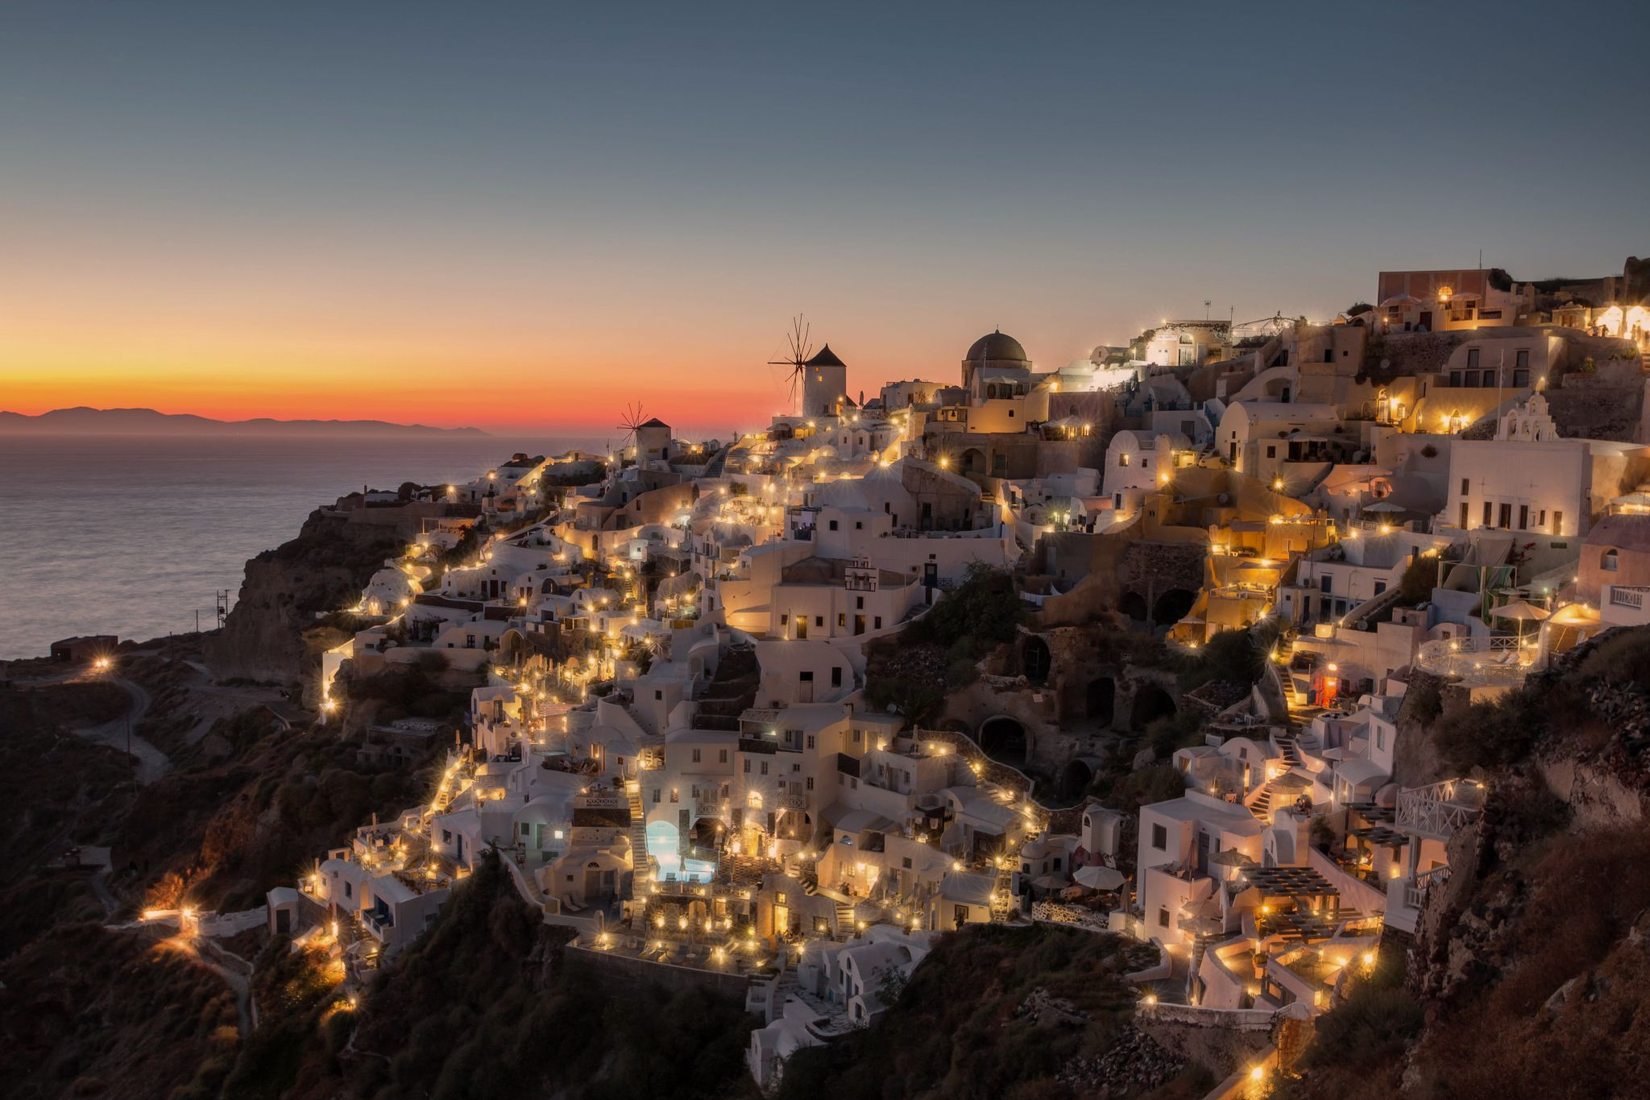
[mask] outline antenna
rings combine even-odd
[[[788,358],[769,361],[768,365],[788,367],[786,374],[792,405],[796,406],[800,385],[805,374],[806,362],[812,356],[811,326],[806,323],[804,315],[798,314],[793,319],[791,330],[786,337]]]
[[[216,591],[216,610],[217,624],[220,629],[225,627],[229,608],[229,589]]]

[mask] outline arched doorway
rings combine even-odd
[[[1086,717],[1103,725],[1110,725],[1114,717],[1116,690],[1115,679],[1109,675],[1098,677],[1090,681],[1085,692],[1085,713]]]
[[[960,470],[966,476],[983,476],[986,471],[986,462],[985,453],[977,448],[968,448],[963,451],[960,457]]]
[[[1153,684],[1144,684],[1137,689],[1132,702],[1130,714],[1130,724],[1133,729],[1142,729],[1157,718],[1171,716],[1176,713],[1176,707],[1172,696],[1160,686]]]
[[[1136,622],[1145,622],[1148,617],[1148,608],[1144,597],[1139,593],[1131,591],[1123,594],[1119,601],[1118,607],[1121,612]]]
[[[1030,636],[1023,642],[1021,654],[1023,671],[1032,684],[1042,685],[1047,682],[1052,662],[1051,654],[1047,644],[1040,636]]]
[[[1195,594],[1185,589],[1173,588],[1161,594],[1154,603],[1152,610],[1152,620],[1159,625],[1171,625],[1177,622],[1190,612],[1195,602]]]
[[[980,727],[978,738],[981,749],[992,759],[1017,767],[1025,764],[1029,753],[1029,739],[1024,726],[1017,720],[1004,716],[988,718]]]
[[[1074,802],[1086,792],[1094,777],[1094,771],[1088,763],[1081,759],[1073,759],[1063,766],[1056,780],[1056,795],[1061,802]]]

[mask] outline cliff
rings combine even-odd
[[[204,658],[215,678],[301,684],[310,679],[318,657],[305,642],[305,632],[313,628],[316,614],[353,604],[372,573],[401,547],[392,530],[379,526],[349,523],[343,516],[319,509],[308,517],[297,537],[248,561],[238,599],[223,628],[204,640]]]
[[[1303,1079],[1287,1083],[1286,1095],[1354,1100],[1403,1094],[1429,1097],[1644,1095],[1643,1068],[1650,1060],[1650,1011],[1642,991],[1650,972],[1650,837],[1642,827],[1650,796],[1650,629],[1615,630],[1588,643],[1495,704],[1406,709],[1406,735],[1425,740],[1411,759],[1458,774],[1470,771],[1486,779],[1490,791],[1481,817],[1450,840],[1450,878],[1430,894],[1407,959],[1407,972],[1358,993],[1320,1020]]]

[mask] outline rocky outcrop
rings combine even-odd
[[[305,632],[314,627],[316,614],[352,604],[369,578],[400,547],[392,532],[377,526],[349,523],[342,515],[320,509],[309,516],[296,538],[247,562],[238,600],[222,629],[207,637],[203,655],[214,677],[220,680],[235,678],[291,684],[304,683],[317,658],[305,641]]]
[[[1104,1053],[1096,1056],[1080,1056],[1072,1059],[1059,1071],[1058,1080],[1082,1095],[1098,1097],[1133,1095],[1161,1087],[1185,1069],[1185,1062],[1138,1028],[1128,1027]]]

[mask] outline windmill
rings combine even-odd
[[[641,402],[626,405],[621,414],[621,422],[615,427],[623,432],[619,454],[622,462],[625,451],[635,443],[638,430],[645,422],[645,414]]]
[[[786,337],[788,354],[787,358],[769,361],[769,366],[780,366],[789,368],[786,373],[792,407],[797,407],[799,388],[805,376],[806,365],[813,352],[810,338],[811,326],[806,323],[804,315],[798,314],[793,320],[792,328]]]

